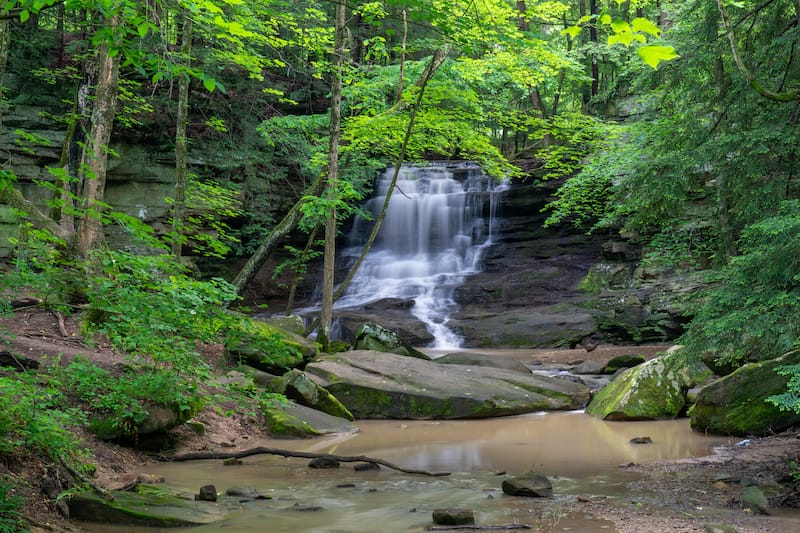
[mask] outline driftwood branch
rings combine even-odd
[[[437,477],[449,476],[451,472],[434,472],[423,470],[405,468],[383,460],[364,456],[344,456],[287,450],[265,447],[258,447],[236,452],[198,452],[188,453],[171,456],[158,456],[158,461],[177,462],[199,460],[241,458],[262,454],[275,455],[287,457],[315,459],[319,458],[330,459],[342,462],[363,462],[379,464],[391,469],[410,474],[418,474]]]
[[[74,477],[80,481],[90,486],[93,490],[93,491],[107,500],[112,501],[114,500],[113,494],[107,490],[101,487],[95,483],[86,476],[73,467],[66,459],[64,456],[60,456],[59,459],[62,466]]]
[[[528,530],[532,528],[528,525],[522,524],[494,525],[487,525],[483,526],[479,525],[473,525],[436,525],[428,526],[426,529],[430,531],[446,531],[469,530],[500,531],[498,530]]]

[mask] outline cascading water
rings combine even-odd
[[[479,272],[479,263],[483,250],[492,244],[497,200],[501,188],[496,180],[484,174],[476,164],[465,162],[457,163],[447,162],[419,166],[403,165],[387,213],[375,242],[345,294],[335,305],[337,309],[361,307],[371,302],[387,298],[413,299],[415,303],[411,311],[428,329],[435,339],[432,348],[458,348],[463,340],[447,326],[450,315],[456,307],[453,297],[454,290],[469,275]],[[348,238],[348,246],[342,253],[343,257],[357,258],[370,232],[373,222],[358,218]],[[388,169],[376,181],[374,197],[363,206],[375,219],[381,211],[395,169]]]

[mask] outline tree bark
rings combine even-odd
[[[112,53],[107,43],[102,43],[98,50],[98,76],[88,144],[85,149],[80,171],[84,174],[84,186],[82,195],[84,204],[84,212],[78,228],[79,251],[85,256],[90,250],[98,248],[104,241],[102,214],[110,138],[116,111],[116,105],[118,90],[120,53]],[[105,23],[113,33],[119,24],[118,16],[114,15]]]
[[[345,5],[344,0],[337,0],[335,15],[335,33],[334,42],[335,70],[332,82],[331,92],[330,123],[330,140],[327,175],[326,196],[329,203],[325,231],[325,246],[323,272],[323,285],[318,338],[325,347],[329,341],[332,322],[332,314],[334,287],[335,245],[337,230],[337,220],[336,211],[339,147],[341,128],[342,72],[344,61]]]
[[[10,40],[10,27],[8,19],[4,19],[0,21],[0,98],[2,97],[3,89],[3,80],[8,60]],[[0,106],[0,132],[2,132],[2,106]]]
[[[172,230],[173,234],[171,246],[172,253],[178,261],[181,256],[184,233],[184,222],[185,196],[187,180],[187,163],[188,143],[187,134],[189,99],[189,88],[190,78],[187,71],[180,76],[179,81],[175,152],[176,162],[176,177],[175,194],[172,217]],[[181,51],[181,61],[188,70],[191,63],[192,41],[193,28],[191,19],[188,14],[184,14],[184,22],[182,32]]]

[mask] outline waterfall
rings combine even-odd
[[[457,309],[452,294],[468,275],[478,273],[482,251],[492,244],[499,187],[496,180],[484,174],[476,164],[465,162],[446,162],[421,166],[403,165],[386,215],[377,238],[346,293],[335,305],[337,309],[361,307],[371,302],[387,298],[414,299],[412,314],[423,323],[434,337],[433,348],[458,348],[463,340],[447,326],[450,315]],[[348,245],[341,255],[356,260],[374,223],[358,217],[348,237]],[[364,205],[364,210],[372,213],[374,220],[380,214],[395,169],[388,169],[376,179],[374,196]]]

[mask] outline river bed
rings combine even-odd
[[[342,455],[366,455],[410,468],[453,472],[449,477],[430,477],[406,474],[383,467],[377,471],[356,472],[352,463],[342,463],[340,470],[307,469],[308,460],[252,455],[240,466],[223,466],[220,460],[150,466],[146,473],[164,476],[168,485],[196,493],[200,486],[211,483],[221,492],[232,486],[249,486],[272,499],[243,503],[221,523],[190,529],[196,533],[269,531],[306,532],[382,532],[423,531],[430,522],[432,509],[453,507],[474,509],[477,524],[527,524],[534,528],[557,524],[559,530],[584,531],[613,531],[613,524],[576,513],[575,497],[616,496],[625,495],[625,483],[638,474],[619,469],[619,465],[706,455],[716,445],[730,443],[730,439],[706,436],[691,431],[687,419],[651,422],[605,422],[579,412],[552,412],[482,420],[436,421],[358,421],[359,434],[308,440],[269,442],[273,447]],[[522,474],[531,469],[541,470],[553,480],[555,498],[546,505],[534,499],[509,497],[502,493],[501,484],[505,476]],[[151,532],[155,529],[85,525],[91,532]],[[632,437],[651,437],[653,444],[631,444]]]

